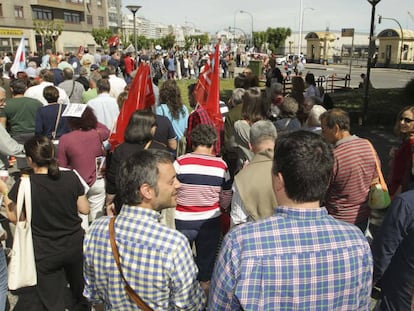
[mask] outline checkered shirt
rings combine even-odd
[[[198,125],[201,124],[210,125],[214,127],[214,123],[211,120],[209,116],[207,111],[202,106],[198,104],[197,106],[189,116],[188,119],[187,129],[186,133],[187,133],[186,137],[187,141],[187,151],[192,153],[191,133],[194,128]],[[221,137],[220,133],[217,133],[217,140],[214,145],[214,151],[215,155],[220,155]]]
[[[328,215],[325,208],[315,210],[283,207],[278,207],[272,217],[264,220],[239,225],[229,232],[225,238],[213,273],[208,310],[302,310],[307,311],[370,310],[370,298],[372,278],[372,258],[369,246],[361,231],[355,226],[339,221]]]
[[[125,278],[140,297],[154,310],[203,310],[205,302],[205,295],[196,279],[198,270],[194,262],[188,241],[180,232],[173,230],[158,223],[159,213],[152,210],[124,205],[115,222],[115,234],[122,268]],[[137,306],[128,298],[111,250],[109,234],[109,223],[110,217],[102,217],[94,221],[84,240],[84,272],[85,284],[84,295],[93,303],[105,303],[105,310],[140,310]]]

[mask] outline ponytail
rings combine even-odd
[[[54,158],[52,158],[49,163],[48,166],[48,176],[52,179],[56,180],[59,179],[60,175],[60,172],[57,160]]]

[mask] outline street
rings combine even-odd
[[[374,88],[403,88],[410,80],[414,79],[414,71],[385,68],[371,68],[371,75],[370,79]],[[343,65],[334,64],[330,65],[324,65],[309,63],[305,65],[304,73],[311,72],[317,77],[320,76],[330,76],[334,74],[339,77],[344,78],[349,72],[349,65]],[[360,74],[362,73],[366,73],[366,67],[357,66],[353,66],[351,70],[351,82],[350,86],[356,89],[361,81]],[[283,74],[284,70],[283,66],[279,66]]]

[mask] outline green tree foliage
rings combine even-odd
[[[291,29],[289,28],[283,28],[277,27],[279,28],[268,28],[266,31],[267,37],[267,41],[269,44],[269,48],[274,54],[280,46],[284,43],[287,37],[291,35]]]
[[[62,33],[64,24],[63,25],[63,20],[34,20],[33,23],[33,27],[35,31],[35,33],[41,36],[43,42],[42,46],[43,50],[45,46],[50,44],[55,51],[55,43],[58,38],[61,34]]]
[[[92,28],[92,35],[95,41],[99,46],[106,47],[107,43],[107,39],[114,35],[110,29],[98,29],[94,28],[93,30]]]
[[[159,39],[155,40],[154,44],[158,44],[164,49],[168,50],[174,47],[175,43],[175,37],[173,34],[169,34]]]
[[[259,31],[261,32],[253,32],[253,34],[254,46],[259,49],[260,52],[262,52],[262,48],[267,41],[268,35],[267,37],[267,32],[263,31]]]
[[[195,35],[185,36],[185,49],[188,50],[192,48],[192,47],[203,46],[209,43],[209,38],[207,34],[203,34],[201,35]]]

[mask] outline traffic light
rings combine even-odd
[[[380,14],[378,17],[378,23],[381,24],[382,18],[382,17]]]

